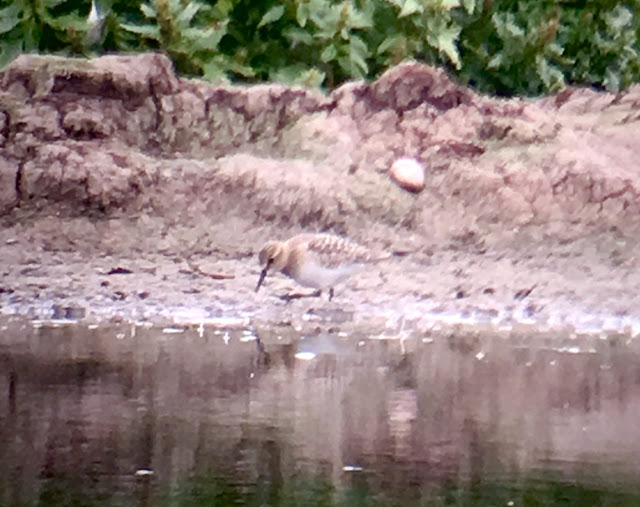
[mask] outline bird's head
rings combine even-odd
[[[257,292],[262,284],[266,276],[269,269],[281,270],[285,267],[287,260],[286,250],[283,242],[277,241],[269,241],[264,245],[259,254],[259,263],[262,269],[258,283],[255,290]]]

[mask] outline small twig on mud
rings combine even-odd
[[[127,268],[119,267],[118,265],[118,267],[110,269],[106,274],[106,275],[125,274],[131,274],[134,272],[133,271]]]
[[[518,300],[517,301],[525,299],[526,297],[530,295],[532,291],[536,288],[537,284],[533,284],[530,288],[526,288],[518,290],[515,294],[514,296],[514,300]]]
[[[215,280],[219,280],[234,279],[235,275],[228,274],[222,273],[208,273],[204,271],[198,266],[192,263],[191,261],[187,260],[187,263],[193,272],[203,276],[211,278]]]

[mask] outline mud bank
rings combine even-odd
[[[414,63],[399,65],[372,83],[350,83],[329,94],[277,85],[217,87],[176,77],[168,60],[158,54],[133,57],[104,57],[89,61],[36,56],[21,56],[0,74],[0,311],[40,318],[87,319],[200,320],[230,316],[241,321],[283,323],[298,326],[407,326],[414,329],[463,321],[503,326],[614,328],[637,334],[640,306],[638,265],[640,169],[640,86],[617,95],[573,88],[543,100],[501,100],[479,95],[450,81],[441,71]],[[338,287],[336,301],[298,301],[287,305],[276,297],[294,286],[281,276],[268,279],[264,292],[253,293],[258,274],[256,252],[266,239],[286,237],[301,231],[333,231],[374,247],[410,253]],[[426,188],[412,194],[394,185],[387,172],[397,157],[415,157],[427,167]]]

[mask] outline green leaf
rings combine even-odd
[[[231,61],[229,65],[229,70],[243,77],[247,78],[251,78],[255,77],[255,71],[249,66],[239,62],[235,62]]]
[[[355,50],[366,56],[368,56],[368,49],[367,45],[361,38],[356,35],[353,35],[350,40],[351,47]]]
[[[368,72],[368,65],[365,60],[366,54],[364,54],[353,46],[351,46],[350,51],[350,59],[354,66],[356,67],[357,71],[355,74],[360,77],[365,76]]]
[[[511,36],[518,38],[523,38],[526,34],[524,30],[517,22],[514,15],[511,13],[494,13],[492,17],[492,21],[499,35],[503,40]]]
[[[463,0],[463,5],[468,14],[473,14],[476,4],[476,0]]]
[[[147,4],[140,4],[140,9],[145,17],[149,19],[155,19],[157,15],[157,13],[155,9],[149,5]]]
[[[200,3],[194,2],[190,2],[180,13],[176,18],[177,23],[184,26],[188,26],[191,22],[194,16],[197,14],[201,7]]]
[[[495,70],[500,68],[503,64],[504,56],[502,53],[497,53],[497,54],[493,56],[489,62],[487,64],[487,69],[491,70]]]
[[[612,68],[607,68],[605,72],[605,76],[603,84],[608,91],[614,92],[618,92],[620,89],[620,77],[619,72],[615,72],[610,69]]]
[[[236,3],[232,0],[218,0],[212,8],[213,14],[216,19],[222,19],[227,18],[232,11]]]
[[[402,41],[402,35],[395,34],[388,37],[381,42],[376,51],[376,54],[379,55],[383,54],[392,49],[396,48]]]
[[[160,35],[158,26],[154,25],[136,25],[124,23],[119,25],[124,30],[156,40],[159,40]]]
[[[293,83],[300,77],[302,73],[308,70],[306,66],[301,64],[295,64],[276,69],[270,73],[270,79],[274,81],[288,83]]]
[[[0,69],[4,68],[8,64],[12,61],[24,50],[23,41],[21,40],[17,40],[10,42],[4,42],[0,43]]]
[[[546,58],[541,55],[536,55],[536,70],[538,75],[546,87],[552,89],[552,90],[562,88],[564,85],[564,76],[560,70],[549,64]]]
[[[264,15],[258,24],[257,28],[261,28],[261,27],[279,20],[283,15],[285,11],[285,5],[277,5],[268,10]]]
[[[44,8],[49,9],[56,7],[67,1],[68,0],[45,0],[43,1],[41,0],[40,4],[42,4]]]
[[[336,47],[332,44],[330,44],[321,52],[320,57],[321,60],[326,63],[335,60],[337,56],[337,51]]]
[[[401,18],[404,17],[409,16],[415,13],[424,13],[424,8],[422,4],[416,0],[406,0],[403,5],[401,10],[398,16]]]
[[[308,45],[313,45],[313,36],[305,30],[296,27],[292,27],[283,31],[283,35],[291,42],[292,46],[299,44]]]
[[[88,27],[86,23],[86,19],[75,14],[62,15],[64,16],[51,17],[49,21],[49,25],[57,30],[64,31],[68,30],[70,28],[82,29],[86,31]]]
[[[15,2],[4,9],[0,9],[0,34],[6,33],[10,31],[19,24],[21,19],[20,15],[22,11],[19,2]]]
[[[301,84],[307,87],[314,87],[316,88],[321,86],[325,79],[326,75],[324,72],[318,70],[318,69],[313,68],[301,74],[300,78],[296,82],[297,84]]]
[[[296,16],[298,23],[301,27],[305,27],[310,15],[310,7],[308,3],[304,2],[300,2],[297,9]]]
[[[444,10],[448,11],[454,8],[456,8],[460,7],[460,0],[440,0],[440,7]]]
[[[354,9],[351,14],[349,22],[351,29],[370,29],[374,27],[373,22],[373,9],[369,9],[365,11],[361,10]]]
[[[179,11],[182,7],[182,3],[181,0],[168,0],[168,5],[170,13],[175,13]],[[160,2],[158,0],[154,0],[157,6],[159,10],[160,9],[162,4],[167,2],[164,0]]]
[[[226,22],[223,25],[217,28],[211,28],[203,30],[200,30],[200,36],[196,38],[191,38],[193,51],[205,50],[206,51],[217,51],[220,41],[227,33]]]
[[[621,5],[617,5],[617,6],[605,15],[605,21],[607,25],[615,31],[619,32],[633,22],[633,15],[631,11]]]
[[[358,36],[353,36],[349,43],[347,55],[336,58],[336,60],[342,69],[349,75],[359,77],[365,76],[368,72],[368,66],[366,62],[368,51],[366,44]]]
[[[326,6],[323,8],[317,10],[311,11],[310,16],[311,21],[319,28],[313,36],[321,40],[325,40],[333,38],[338,31],[338,27],[340,23],[340,5],[334,5],[332,6]]]
[[[23,43],[24,51],[32,51],[38,48],[42,34],[43,27],[37,20],[35,16],[31,15],[31,16],[23,18]]]
[[[34,9],[37,14],[41,17],[45,17],[48,13],[49,10],[54,9],[67,0],[40,0],[36,2],[29,2],[34,5]]]
[[[221,81],[228,82],[228,77],[224,69],[217,62],[211,61],[202,65],[203,77],[207,80],[212,82]]]
[[[348,75],[356,77],[361,78],[366,74],[360,66],[352,58],[348,57],[340,57],[336,60],[340,66]]]
[[[440,31],[437,36],[437,45],[439,50],[446,54],[449,59],[458,70],[461,67],[460,58],[456,43],[461,30],[459,26],[454,26],[447,29]]]
[[[301,64],[295,64],[275,70],[270,74],[270,79],[274,81],[287,83],[293,85],[301,85],[307,87],[319,87],[325,79],[325,74],[322,72],[314,68],[309,68],[305,65]]]

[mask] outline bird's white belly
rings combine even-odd
[[[356,264],[346,264],[333,267],[326,267],[310,259],[302,265],[296,274],[295,279],[301,285],[308,287],[319,289],[331,288],[336,284],[344,280],[362,268]]]

